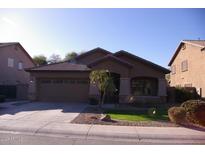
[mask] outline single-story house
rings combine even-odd
[[[29,92],[29,97],[31,100],[46,101],[71,102],[88,102],[90,98],[99,97],[99,93],[96,86],[90,83],[89,79],[89,75],[92,70],[102,70],[100,69],[108,70],[113,78],[116,90],[112,95],[106,96],[106,102],[118,102],[122,103],[141,102],[165,102],[167,94],[166,90],[167,86],[165,75],[171,71],[165,68],[127,52],[122,50],[115,53],[110,52],[101,48],[96,48],[78,56],[72,60],[58,63],[45,65],[26,69],[26,71],[30,72],[31,78]]]

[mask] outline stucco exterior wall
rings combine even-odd
[[[0,85],[11,85],[16,86],[16,99],[23,100],[27,99],[28,97],[28,86],[30,78],[30,77],[29,73],[24,71],[25,68],[34,67],[34,63],[32,61],[20,46],[21,45],[15,44],[17,45],[13,45],[5,46],[0,48]],[[14,61],[14,66],[12,67],[8,67],[8,58],[12,58]],[[23,67],[22,71],[18,69],[18,63],[22,61]]]
[[[111,72],[117,73],[121,75],[120,78],[120,86],[119,101],[120,103],[145,102],[166,102],[167,92],[167,84],[165,78],[165,74],[154,69],[148,66],[135,61],[130,60],[130,58],[123,58],[121,59],[125,60],[130,63],[133,64],[133,67],[127,67],[122,64],[119,63],[111,60],[106,60],[93,66],[93,70],[103,69],[107,69]],[[131,79],[138,76],[147,77],[153,77],[158,79],[158,92],[157,96],[143,96],[145,97],[137,96],[133,96],[131,93],[131,87],[130,83]],[[97,90],[92,84],[90,87],[90,96],[94,96],[97,98],[99,94],[95,91]]]
[[[21,62],[23,63],[23,68],[35,67],[34,66],[34,65],[30,59],[28,57],[22,50],[19,46],[15,45],[9,45],[11,46],[1,47],[0,50],[0,85],[9,85],[24,84],[28,84],[29,80],[29,73],[24,71],[25,70],[18,70],[18,63]],[[14,59],[14,67],[8,67],[8,58],[10,58]]]
[[[205,50],[201,51],[201,48],[193,45],[186,44],[186,48],[184,49],[181,48],[178,54],[173,62],[171,66],[174,66],[175,64],[176,69],[176,73],[174,74],[170,73],[170,81],[171,81],[170,85],[173,86],[184,86],[187,84],[192,84],[192,87],[196,87],[199,91],[200,87],[202,91],[201,90],[202,97],[205,97]],[[181,62],[185,60],[188,60],[188,70],[184,72],[181,71]]]

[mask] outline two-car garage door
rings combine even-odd
[[[87,79],[81,79],[63,78],[54,78],[52,79],[39,79],[38,82],[38,100],[42,101],[61,102],[86,102],[88,101],[89,89],[89,80]]]

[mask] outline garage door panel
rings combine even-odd
[[[45,79],[41,79],[39,85],[39,100],[44,101],[54,101],[73,102],[84,102],[88,101],[89,84],[89,80],[87,79]]]

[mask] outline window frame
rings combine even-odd
[[[188,60],[183,60],[181,63],[181,72],[185,72],[188,71]]]
[[[130,82],[130,91],[132,95],[137,96],[158,96],[159,87],[158,83],[159,85],[159,82],[157,78],[151,77],[135,77],[131,79]],[[141,85],[137,85],[141,87],[139,91],[138,92],[143,94],[135,94],[137,93],[136,90],[140,88],[136,88],[136,85],[140,83],[134,83],[136,84],[134,88],[133,84],[134,80],[136,82],[140,82],[141,80]],[[145,87],[149,84],[147,83],[151,84],[150,88],[152,89],[145,89],[148,87]],[[149,90],[150,90],[150,94],[145,94],[145,91]],[[155,86],[154,88],[152,87]],[[148,81],[150,82],[147,82]]]
[[[171,66],[171,73],[172,75],[176,74],[176,65],[172,65],[174,66]]]
[[[23,62],[21,61],[19,62],[18,63],[18,70],[21,70],[19,71],[23,70]],[[22,65],[20,65],[20,64],[21,64]],[[21,66],[21,69],[20,67]]]
[[[8,58],[8,67],[13,68],[14,66],[14,59],[12,58]]]

